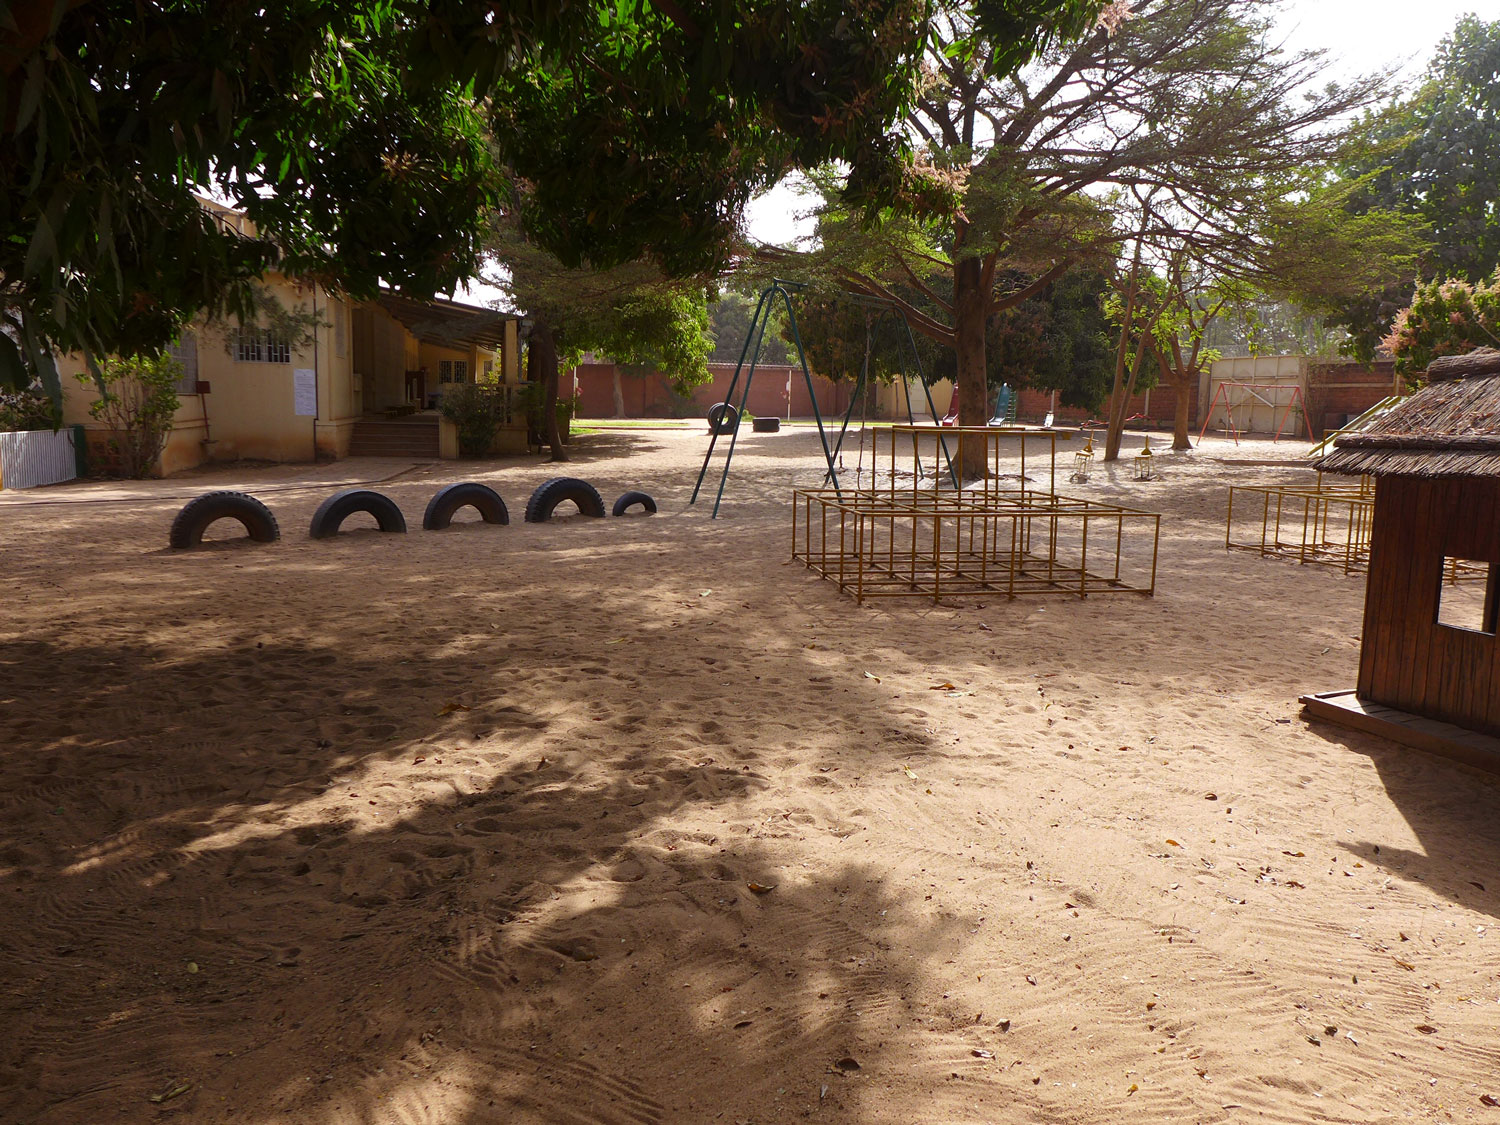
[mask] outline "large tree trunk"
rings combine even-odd
[[[618,364],[614,364],[613,369],[613,401],[616,419],[625,419],[625,406],[623,393],[622,380]]]
[[[1177,451],[1187,451],[1192,448],[1190,438],[1191,416],[1190,412],[1192,384],[1196,381],[1196,372],[1184,372],[1173,370],[1170,377],[1170,384],[1175,392],[1174,435],[1172,450]]]
[[[958,426],[984,427],[989,416],[986,355],[986,324],[988,313],[988,296],[983,287],[982,261],[975,256],[961,260],[954,269],[955,297],[954,302],[958,408]],[[961,474],[964,481],[984,479],[987,468],[987,450],[985,441],[970,441],[961,442]]]
[[[1153,344],[1151,351],[1157,363],[1162,383],[1174,390],[1174,430],[1173,451],[1191,451],[1190,432],[1191,419],[1190,410],[1190,397],[1192,387],[1197,378],[1197,370],[1183,363],[1179,348],[1174,344],[1170,359],[1158,345]]]
[[[1124,371],[1118,362],[1114,390],[1110,403],[1104,462],[1111,462],[1118,459],[1123,437],[1123,429],[1126,421],[1130,399],[1134,397],[1148,338],[1144,334],[1134,356],[1134,361],[1130,364],[1128,382],[1123,379]],[[1123,342],[1119,360],[1124,361],[1129,350]]]
[[[570,460],[563,446],[558,423],[559,364],[556,346],[551,327],[544,322],[534,321],[530,339],[530,346],[544,383],[543,410],[543,429],[551,454],[550,461],[561,462]]]

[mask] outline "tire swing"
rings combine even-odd
[[[188,502],[174,518],[169,533],[169,544],[174,549],[186,549],[200,545],[204,533],[211,524],[222,518],[234,518],[243,525],[250,539],[257,542],[273,542],[279,539],[279,527],[273,514],[264,503],[250,495],[233,491],[217,491],[204,494]]]
[[[728,402],[722,402],[711,407],[706,416],[712,433],[721,435],[733,432],[736,428],[740,419],[739,411]]]
[[[526,522],[540,523],[548,521],[559,504],[570,500],[575,503],[580,514],[601,519],[605,514],[603,501],[596,489],[587,482],[577,478],[559,477],[546,481],[533,492],[526,505],[524,517]]]
[[[776,433],[780,431],[781,421],[779,417],[771,416],[757,417],[752,422],[753,433]]]
[[[309,530],[310,537],[317,539],[335,536],[346,518],[358,512],[368,513],[375,518],[381,533],[405,533],[407,529],[404,517],[399,507],[387,497],[375,491],[362,489],[347,489],[334,494],[322,503],[313,514]]]
[[[461,482],[442,487],[432,498],[425,509],[422,526],[426,530],[439,530],[448,528],[455,513],[464,506],[473,506],[484,522],[489,524],[508,525],[509,521],[508,512],[503,500],[497,492],[485,485],[475,482]]]
[[[631,506],[638,504],[644,509],[643,514],[649,515],[657,513],[657,505],[653,498],[644,492],[636,491],[627,491],[618,498],[612,507],[612,515],[616,517],[623,516]]]

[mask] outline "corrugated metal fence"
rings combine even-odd
[[[78,475],[72,431],[65,430],[57,432],[47,431],[0,432],[0,488],[22,489],[72,480]]]

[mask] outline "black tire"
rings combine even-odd
[[[322,503],[314,513],[310,524],[309,533],[312,538],[319,539],[336,535],[345,519],[358,512],[367,512],[376,518],[381,533],[405,533],[407,529],[404,517],[399,507],[387,497],[375,491],[362,489],[347,489],[334,494]]]
[[[752,423],[753,431],[759,433],[772,433],[779,432],[781,421],[778,417],[756,417]]]
[[[559,504],[571,500],[576,504],[580,514],[601,519],[605,513],[603,501],[596,489],[587,482],[577,478],[559,477],[546,481],[533,492],[527,503],[524,516],[525,522],[545,522],[550,519]]]
[[[172,548],[185,549],[199,545],[208,526],[221,518],[234,518],[244,526],[250,539],[257,542],[273,542],[279,539],[279,527],[273,514],[264,503],[250,495],[233,491],[215,491],[200,496],[188,502],[175,517],[169,532],[169,543]]]
[[[491,524],[508,525],[509,521],[508,512],[503,500],[492,488],[476,482],[461,482],[442,487],[432,498],[425,509],[422,527],[426,530],[441,530],[449,527],[453,516],[459,509],[467,505],[475,508],[484,522]]]
[[[733,432],[737,427],[740,417],[738,410],[727,402],[722,402],[715,405],[708,411],[707,418],[712,432],[718,434],[727,434]]]
[[[628,491],[620,496],[613,505],[612,516],[619,517],[624,515],[629,507],[639,503],[644,509],[644,514],[654,514],[658,511],[656,503],[650,495],[639,491]]]

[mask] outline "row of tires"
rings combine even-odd
[[[739,410],[728,402],[722,402],[711,407],[706,416],[712,432],[722,435],[731,433],[738,427],[741,417]],[[753,417],[752,424],[753,432],[780,432],[780,419],[773,416]]]
[[[173,521],[168,537],[171,548],[189,548],[199,545],[209,525],[227,517],[241,522],[251,540],[268,543],[280,538],[280,529],[273,512],[260,500],[247,494],[233,491],[216,491],[197,497],[183,507]],[[348,489],[332,495],[315,510],[309,526],[310,537],[320,539],[336,535],[346,519],[360,512],[374,517],[381,532],[403,533],[408,529],[400,506],[383,494],[369,489]],[[427,504],[422,521],[423,530],[439,530],[449,527],[455,514],[465,506],[474,508],[485,523],[508,525],[510,516],[502,497],[488,486],[475,482],[461,482],[442,487]],[[605,515],[604,502],[595,487],[578,478],[560,477],[546,481],[533,492],[525,506],[524,521],[536,523],[548,521],[560,505],[572,501],[582,515],[599,518]],[[654,498],[643,492],[627,491],[616,500],[611,511],[617,518],[638,505],[646,515],[658,511]]]

